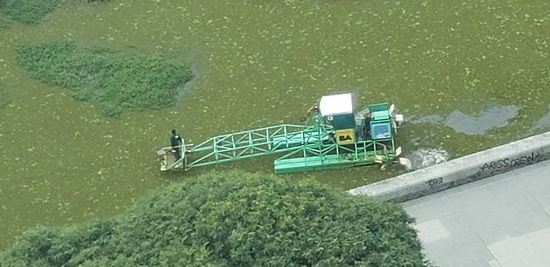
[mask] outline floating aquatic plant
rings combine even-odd
[[[7,14],[14,20],[23,23],[32,25],[37,24],[49,13],[55,10],[60,4],[61,0],[42,0],[38,1],[34,0],[18,0],[12,2],[8,4],[7,10]]]
[[[10,27],[10,21],[4,19],[0,19],[0,29],[5,29]]]
[[[50,84],[64,87],[71,90],[75,99],[89,102],[97,106],[100,112],[108,116],[117,116],[125,110],[156,109],[170,106],[174,103],[178,89],[193,78],[189,68],[183,63],[170,61],[158,54],[138,55],[124,54],[105,47],[96,46],[85,48],[78,47],[74,42],[61,41],[38,44],[25,44],[19,50],[17,61],[36,79]]]

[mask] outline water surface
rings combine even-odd
[[[457,131],[447,125],[429,123],[405,124],[399,132],[398,141],[407,152],[428,146],[443,149],[453,158],[515,140],[549,128],[544,124],[534,132],[529,130],[547,115],[550,102],[548,45],[550,33],[550,2],[545,0],[521,1],[517,0],[347,1],[278,1],[168,0],[146,1],[114,0],[107,3],[85,4],[73,1],[47,17],[43,23],[33,27],[12,23],[8,29],[0,29],[0,80],[8,89],[12,100],[9,106],[0,110],[0,211],[0,249],[9,246],[22,231],[36,224],[65,225],[117,214],[150,189],[176,181],[190,179],[204,171],[239,168],[254,172],[272,172],[274,156],[195,170],[184,174],[159,174],[154,148],[168,143],[170,129],[176,128],[189,143],[199,142],[213,135],[283,123],[299,123],[306,109],[325,94],[352,92],[356,97],[357,109],[376,102],[393,102],[404,116],[419,118],[434,114],[449,114],[458,109],[464,114],[475,117],[490,104],[517,107],[517,114],[501,125],[475,135]],[[174,59],[190,63],[199,75],[180,97],[176,106],[160,110],[124,113],[119,119],[102,117],[91,104],[72,100],[68,91],[32,80],[15,62],[16,48],[25,43],[49,41],[60,39],[107,46],[120,49],[162,53]],[[400,168],[387,168],[384,172],[375,166],[282,176],[291,179],[310,177],[337,187],[350,188],[402,173]]]

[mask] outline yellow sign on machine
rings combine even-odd
[[[344,129],[336,130],[336,136],[337,144],[342,145],[347,144],[351,144],[355,143],[355,129],[351,128],[349,129]]]

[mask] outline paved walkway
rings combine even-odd
[[[524,267],[550,266],[550,160],[539,163],[431,195],[403,203],[405,210],[417,220],[416,226],[429,259],[438,266],[462,266],[475,267],[479,266]]]

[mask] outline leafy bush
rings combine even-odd
[[[0,83],[0,108],[4,108],[5,107],[11,103],[11,98],[7,90],[7,89],[3,83]]]
[[[114,219],[98,221],[71,230],[42,228],[28,232],[9,250],[0,257],[0,266],[341,266],[421,266],[425,264],[416,232],[410,226],[412,219],[398,206],[364,197],[351,196],[343,191],[332,189],[310,181],[297,182],[270,175],[256,175],[239,172],[222,174],[208,174],[183,184],[176,184],[159,190],[139,202],[125,214]]]
[[[17,60],[34,78],[47,83],[64,87],[73,91],[73,97],[79,100],[88,101],[96,105],[103,114],[110,116],[118,116],[123,110],[137,110],[147,108],[153,109],[166,107],[173,104],[179,87],[191,80],[192,74],[189,68],[183,64],[169,61],[159,55],[133,55],[118,53],[107,48],[97,46],[86,48],[80,48],[73,42],[60,41],[38,44],[28,44],[20,47]]]
[[[33,25],[38,23],[44,17],[49,13],[55,10],[60,4],[60,0],[19,0],[15,1],[11,1],[8,5],[7,14],[14,20],[22,23],[29,24]]]

